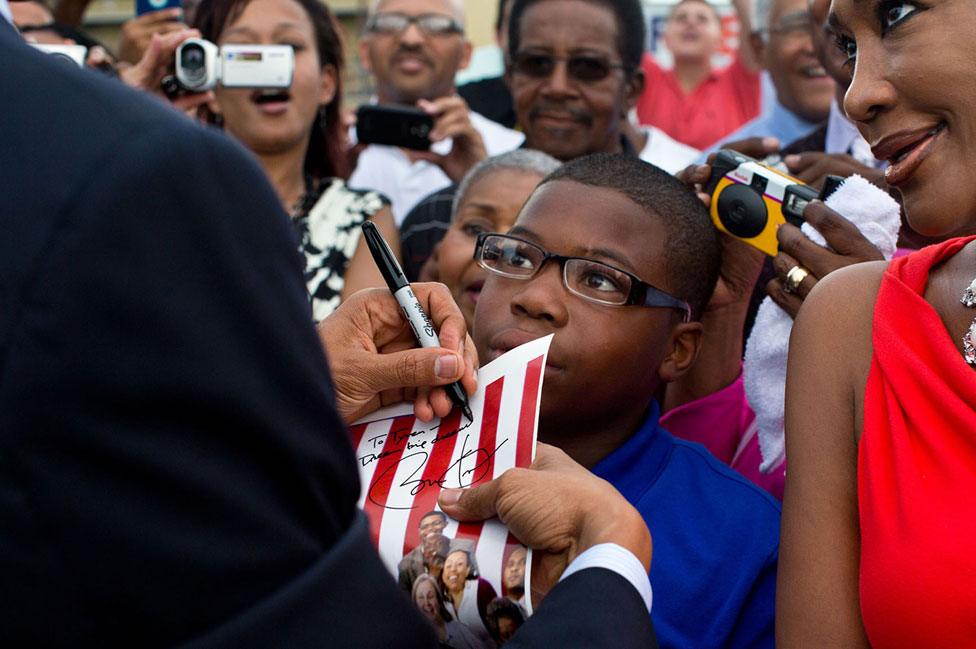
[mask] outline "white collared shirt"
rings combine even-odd
[[[625,578],[639,593],[648,611],[652,609],[653,596],[648,574],[644,570],[643,566],[634,554],[621,546],[611,543],[603,543],[594,546],[580,554],[569,565],[560,578],[560,582],[575,573],[585,569],[597,567],[610,570]]]
[[[877,169],[884,168],[884,162],[876,160],[871,152],[870,146],[864,139],[854,124],[850,121],[834,98],[831,103],[825,139],[825,153],[834,153],[849,154],[860,163]]]
[[[348,182],[350,188],[376,190],[390,199],[393,215],[398,227],[410,210],[427,195],[451,185],[452,181],[437,165],[424,161],[411,162],[403,150],[393,146],[370,145],[360,154],[357,165]],[[469,111],[471,122],[483,139],[488,156],[494,156],[517,148],[524,141],[524,135],[490,120],[475,112]],[[451,150],[451,140],[446,140],[432,145],[434,153],[445,154]]]
[[[640,159],[656,166],[673,175],[684,169],[695,162],[702,153],[698,150],[672,138],[659,128],[644,124],[640,128],[647,136],[646,144],[639,154]]]
[[[9,7],[8,0],[0,0],[0,15],[10,23],[13,25],[13,21],[12,14]]]

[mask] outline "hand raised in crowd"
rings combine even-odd
[[[136,65],[125,67],[119,71],[119,76],[122,81],[133,88],[150,92],[170,101],[161,91],[160,84],[164,76],[172,72],[176,49],[187,39],[200,37],[200,32],[195,29],[183,29],[163,35],[153,35],[143,56]],[[212,91],[182,95],[171,101],[176,108],[182,111],[192,110],[214,98]]]
[[[602,543],[616,543],[634,554],[648,571],[653,553],[651,535],[640,514],[610,484],[579,465],[558,448],[539,442],[535,460],[530,468],[510,469],[496,479],[479,486],[461,490],[444,490],[439,497],[440,507],[451,517],[461,521],[482,520],[497,516],[522,543],[538,551],[533,562],[531,591],[534,605],[554,586],[569,563],[585,550]]]
[[[425,160],[437,164],[454,183],[459,183],[466,173],[476,164],[488,156],[482,137],[471,122],[469,109],[466,103],[459,95],[438,98],[434,101],[420,100],[417,105],[429,114],[434,117],[434,126],[429,136],[433,144],[450,138],[452,142],[451,152],[443,155],[431,151],[409,153],[414,159]]]
[[[415,414],[423,421],[448,414],[453,407],[445,391],[434,387],[460,380],[470,396],[476,389],[477,352],[467,332],[463,315],[445,286],[433,283],[410,285],[435,327],[441,344],[439,348],[419,348],[409,325],[402,316],[399,305],[387,289],[365,289],[354,294],[344,301],[336,311],[318,325],[318,334],[328,353],[328,360],[334,383],[337,411],[348,424],[383,406],[413,400]]]
[[[751,157],[760,161],[770,155],[778,153],[780,149],[780,142],[778,138],[772,137],[752,137],[723,144],[721,148],[736,151],[744,155]],[[708,157],[709,164],[714,158],[715,154],[713,153]]]
[[[835,175],[845,178],[855,174],[860,175],[876,186],[887,189],[884,179],[883,171],[861,164],[852,157],[845,154],[831,154],[820,152],[804,152],[806,153],[786,155],[783,160],[791,174],[803,182],[820,190],[827,175]]]
[[[830,273],[840,268],[862,262],[884,260],[881,251],[862,235],[856,226],[820,201],[813,201],[804,209],[804,219],[824,237],[830,249],[819,246],[804,235],[800,229],[788,223],[778,229],[779,253],[772,261],[778,276],[767,284],[767,293],[781,308],[795,318],[803,301],[818,281]],[[798,284],[795,290],[787,291],[786,277],[796,266],[808,272]]]
[[[138,64],[145,54],[154,34],[165,35],[188,28],[182,21],[183,15],[181,8],[172,8],[164,10],[146,13],[129,20],[123,24],[118,48],[119,60],[134,65]]]
[[[722,261],[718,280],[712,295],[705,309],[704,316],[739,305],[747,306],[763,266],[765,255],[755,247],[747,244],[742,241],[723,232],[721,236],[722,252]]]

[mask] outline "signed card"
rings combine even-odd
[[[409,591],[420,574],[434,575],[448,610],[454,615],[451,593],[474,582],[482,592],[486,581],[498,596],[518,600],[518,582],[527,571],[526,553],[497,519],[481,523],[460,523],[435,512],[441,488],[465,488],[489,481],[510,468],[530,466],[535,453],[540,396],[551,335],[520,346],[479,369],[477,393],[469,400],[474,420],[469,422],[456,407],[446,418],[425,423],[414,418],[411,403],[381,409],[353,425],[351,430],[362,487],[359,505],[368,515],[372,537],[386,566]]]

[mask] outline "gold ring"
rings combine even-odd
[[[805,278],[810,274],[809,271],[800,265],[796,265],[787,272],[784,283],[784,290],[789,293],[797,293],[800,285]]]

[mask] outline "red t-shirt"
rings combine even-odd
[[[662,69],[651,56],[645,54],[642,65],[646,78],[645,90],[637,102],[637,112],[640,122],[658,127],[675,139],[703,151],[760,113],[761,85],[759,72],[749,71],[736,56],[731,66],[714,72],[689,94],[684,93],[673,71]]]

